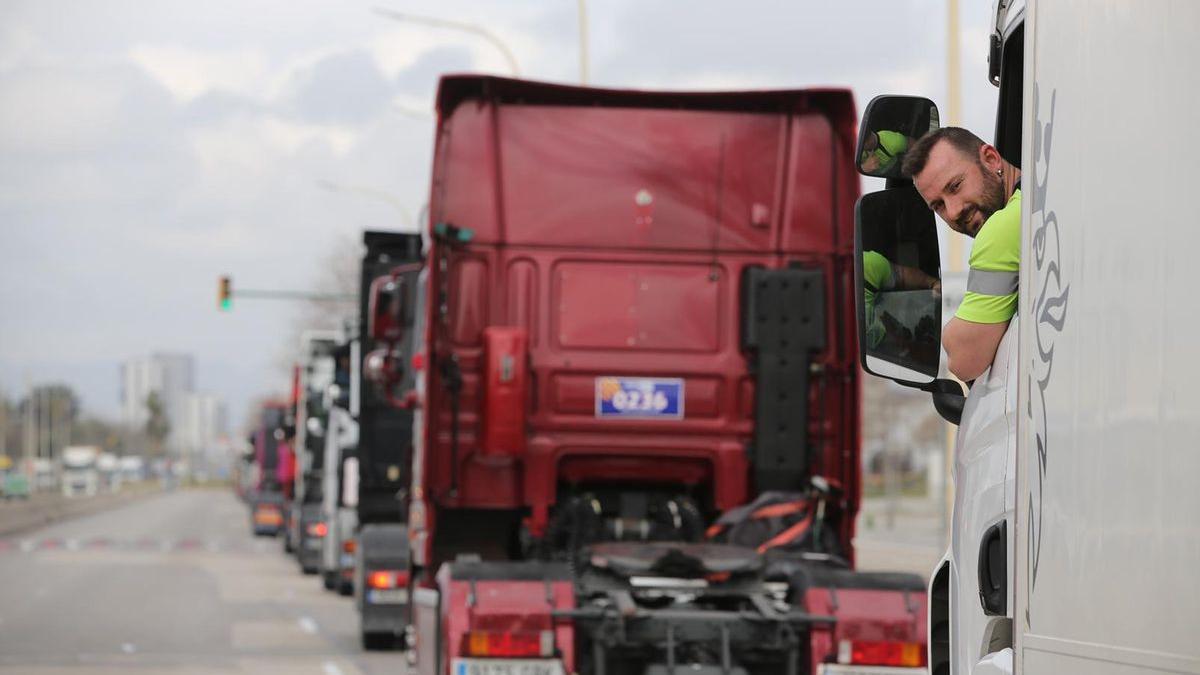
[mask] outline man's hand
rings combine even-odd
[[[1009,322],[989,324],[977,323],[954,317],[946,325],[942,334],[942,344],[948,356],[948,369],[963,382],[968,382],[977,378],[991,365],[1000,342],[1008,328]]]

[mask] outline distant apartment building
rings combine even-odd
[[[223,401],[213,394],[191,393],[185,398],[184,411],[179,429],[178,440],[179,446],[183,453],[196,456],[205,456],[213,453],[218,444],[226,434],[226,413]]]
[[[191,355],[182,354],[159,353],[131,359],[121,364],[121,421],[130,428],[143,429],[149,418],[147,402],[152,392],[157,393],[171,427],[167,442],[168,449],[178,452],[183,450],[181,430],[187,417],[188,399],[194,392],[194,362]]]

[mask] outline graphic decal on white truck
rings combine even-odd
[[[1032,627],[1031,614],[1032,596],[1037,580],[1042,538],[1042,489],[1047,473],[1049,447],[1045,393],[1051,380],[1056,338],[1062,331],[1066,321],[1070,284],[1064,284],[1061,273],[1060,233],[1056,213],[1047,207],[1051,146],[1056,100],[1056,90],[1051,92],[1048,121],[1042,120],[1038,88],[1034,86],[1034,121],[1031,220],[1039,225],[1032,232],[1032,248],[1034,256],[1037,297],[1030,306],[1037,345],[1029,372],[1029,399],[1027,412],[1035,433],[1037,469],[1028,479],[1029,483],[1027,568],[1028,578],[1025,621]]]

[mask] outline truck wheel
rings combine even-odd
[[[352,582],[344,581],[338,587],[338,591],[340,595],[344,596],[348,596],[353,595],[354,587]]]
[[[361,636],[362,640],[362,646],[364,650],[373,651],[391,649],[395,642],[394,636],[389,633],[373,633],[363,632]]]
[[[337,588],[337,580],[335,575],[325,571],[323,574],[323,585],[326,590],[333,591]]]

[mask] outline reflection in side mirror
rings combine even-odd
[[[934,218],[913,187],[905,186],[864,195],[856,205],[855,268],[856,298],[860,348],[864,370],[912,386],[925,386],[934,381],[939,371],[941,349],[942,305],[939,249]]]
[[[404,293],[404,278],[387,275],[375,279],[370,286],[368,324],[368,333],[373,340],[391,342],[401,339],[403,332],[403,326],[401,321],[400,306]]]
[[[901,178],[900,166],[903,156],[915,141],[927,133],[938,128],[940,123],[937,107],[929,99],[909,96],[878,96],[868,104],[860,128],[856,154],[856,164],[860,173],[869,176],[887,178]]]

